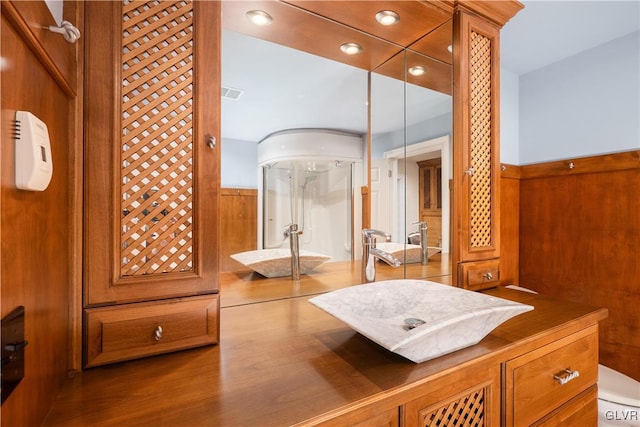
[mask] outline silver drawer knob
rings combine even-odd
[[[161,326],[157,326],[154,332],[153,336],[156,341],[160,341],[162,337],[163,332],[163,328]]]
[[[560,385],[563,385],[569,382],[574,379],[579,377],[579,371],[575,370],[576,371],[572,371],[569,369],[565,369],[562,371],[555,375],[553,375],[553,379],[557,381]]]
[[[489,281],[491,281],[493,278],[493,276],[491,272],[488,272],[484,274],[483,277],[484,278]]]

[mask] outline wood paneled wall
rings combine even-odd
[[[600,362],[640,381],[640,154],[639,150],[630,152],[525,166],[521,167],[519,221],[519,284],[539,292],[609,309],[609,318],[600,323]]]
[[[257,190],[249,189],[221,188],[220,211],[221,221],[220,234],[221,238],[220,245],[220,271],[234,271],[246,268],[228,256],[232,254],[257,249]]]
[[[61,36],[42,29],[41,25],[56,25],[44,2],[18,2],[2,1],[1,46],[1,104],[2,116],[1,180],[1,311],[3,317],[20,305],[25,306],[25,338],[29,343],[25,350],[25,377],[2,405],[1,426],[34,426],[42,423],[59,388],[66,378],[76,330],[72,313],[76,299],[75,289],[79,289],[80,256],[78,242],[81,219],[78,196],[81,184],[78,165],[80,161],[81,109],[78,92],[80,86],[78,68],[79,45],[66,43]],[[41,193],[15,189],[13,122],[16,110],[30,111],[47,124],[50,137],[53,165],[53,176],[48,188]],[[65,18],[81,27],[82,11],[65,1]]]
[[[519,217],[520,191],[520,166],[502,164],[501,167],[500,188],[501,186],[500,209],[500,237],[501,241],[500,274],[500,283],[503,285],[515,284],[519,283],[519,246],[520,242],[519,233],[520,222]]]

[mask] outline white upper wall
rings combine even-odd
[[[253,141],[246,141],[223,138],[221,146],[221,187],[236,188],[244,188],[253,189],[258,188],[258,171],[257,148],[257,143]]]
[[[519,95],[519,164],[525,164],[639,149],[640,141],[640,32],[636,32],[572,56],[543,68],[520,76]],[[508,143],[503,152],[510,153]]]

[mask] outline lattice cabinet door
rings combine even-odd
[[[218,250],[219,152],[214,141],[219,135],[219,28],[220,21],[219,2],[173,1],[139,1],[126,0],[114,2],[86,2],[85,101],[85,307],[212,293],[217,292]]]
[[[419,396],[405,404],[403,410],[403,426],[410,427],[480,427],[499,426],[501,418],[500,411],[500,367],[496,365],[491,367],[467,369],[447,376],[425,386],[423,391],[416,389],[415,393]]]
[[[454,62],[460,65],[454,69],[454,139],[453,169],[454,177],[453,217],[455,225],[453,259],[457,270],[456,285],[472,289],[481,289],[497,285],[499,281],[499,181],[500,169],[499,134],[499,29],[486,21],[463,11],[458,11],[454,16]]]

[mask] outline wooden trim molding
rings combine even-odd
[[[371,224],[370,219],[371,218],[370,197],[369,186],[361,186],[362,210],[362,229],[370,228]]]
[[[517,165],[502,163],[501,166],[501,175],[500,173],[501,178],[512,179],[520,179],[522,172],[522,167]]]
[[[20,35],[22,39],[28,46],[35,56],[43,65],[47,71],[68,97],[75,97],[77,93],[77,63],[76,44],[70,45],[61,36],[49,37],[44,36],[49,32],[41,27],[46,24],[55,24],[44,3],[28,2],[2,1],[1,6],[2,15]],[[40,23],[39,27],[34,23]]]
[[[221,196],[256,196],[257,194],[257,190],[255,189],[229,188],[221,188],[220,191]]]
[[[553,176],[564,176],[580,174],[617,171],[640,168],[640,150],[630,151],[576,158],[521,166],[521,179],[529,179]]]
[[[503,26],[525,6],[521,2],[515,1],[491,0],[493,1],[464,0],[454,0],[454,8],[457,10],[465,10],[471,13],[481,16],[501,28]]]

